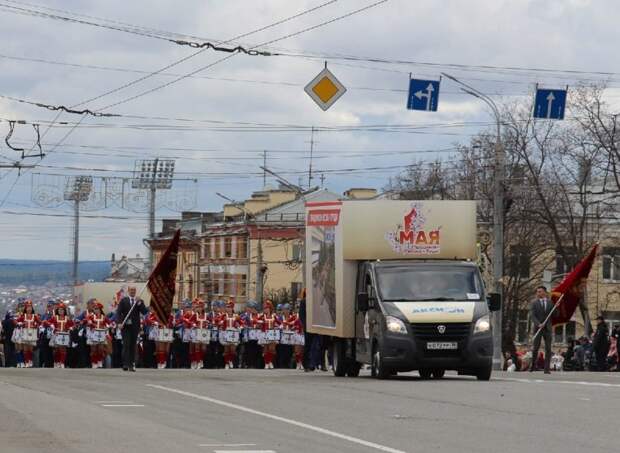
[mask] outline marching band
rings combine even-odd
[[[179,309],[172,313],[164,325],[151,310],[141,321],[138,349],[139,366],[161,369],[169,367],[197,369],[210,368],[256,368],[273,369],[275,362],[285,367],[303,370],[304,332],[298,313],[288,304],[275,306],[267,299],[261,307],[256,301],[248,301],[242,313],[235,313],[235,301],[231,298],[226,302],[218,300],[207,303],[200,299],[185,301]],[[28,300],[19,304],[16,313],[7,315],[13,328],[11,337],[3,340],[14,343],[17,368],[32,368],[34,351],[52,350],[54,369],[69,366],[88,366],[94,369],[119,365],[114,359],[121,341],[120,325],[123,320],[116,319],[115,303],[107,316],[102,303],[94,299],[89,301],[83,313],[71,317],[66,303],[50,301],[42,318],[35,313],[32,301]],[[40,352],[40,366],[44,366],[43,352]],[[84,361],[74,358],[82,353]],[[276,362],[279,352],[283,356]],[[72,354],[74,360],[67,358]]]

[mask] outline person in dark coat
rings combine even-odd
[[[13,314],[8,310],[2,323],[2,337],[4,352],[4,367],[14,367],[17,365],[16,358],[15,345],[12,340],[12,337],[14,329],[14,318]]]
[[[548,319],[554,308],[554,304],[548,296],[546,287],[540,285],[536,290],[536,298],[532,301],[530,309],[530,318],[533,324],[535,334],[540,330],[533,342],[532,359],[532,365],[529,371],[534,371],[539,368],[536,360],[542,339],[545,341],[544,374],[550,374],[550,361],[552,353],[552,324],[550,319]]]
[[[140,327],[141,315],[146,315],[148,310],[142,299],[136,297],[136,287],[128,287],[128,295],[121,300],[117,308],[116,318],[119,322],[122,329],[123,349],[122,353],[123,359],[123,370],[126,371],[130,370],[135,372],[136,352],[138,336],[140,332]]]
[[[601,314],[596,318],[597,322],[597,327],[593,339],[593,349],[596,361],[596,371],[607,371],[607,357],[610,347],[608,326]]]

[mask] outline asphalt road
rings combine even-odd
[[[0,453],[59,452],[126,452],[135,453],[184,452],[394,452],[504,453],[529,451],[560,452],[618,452],[617,414],[620,407],[620,373],[556,373],[550,376],[526,373],[496,374],[491,382],[479,382],[474,379],[450,375],[440,381],[421,381],[415,374],[399,376],[388,381],[376,381],[367,376],[356,378],[335,378],[329,373],[305,373],[285,370],[139,370],[136,374],[116,370],[0,369]]]

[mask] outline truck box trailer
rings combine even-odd
[[[490,311],[500,309],[501,300],[495,293],[487,296],[477,264],[476,223],[476,201],[429,201],[347,200],[338,202],[306,203],[307,332],[333,336],[334,373],[338,376],[357,376],[362,365],[369,364],[374,377],[385,378],[399,372],[418,370],[423,378],[443,376],[445,370],[456,370],[461,374],[475,375],[482,380],[488,380],[491,374],[493,349]]]

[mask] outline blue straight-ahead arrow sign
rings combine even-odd
[[[533,118],[564,120],[564,115],[566,103],[567,91],[566,89],[538,89],[537,87],[534,105]]]
[[[432,111],[437,111],[439,94],[440,83],[439,81],[412,79],[410,81],[407,106],[407,109],[413,110]]]

